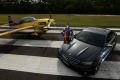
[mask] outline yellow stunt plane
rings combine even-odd
[[[32,33],[32,35],[36,35],[37,37],[38,33],[37,34],[36,30],[39,29],[42,31],[46,31],[50,26],[51,22],[54,22],[54,19],[48,18],[41,19],[37,19],[33,17],[25,17],[18,20],[14,22],[13,21],[11,17],[12,16],[8,16],[8,20],[9,26],[11,26],[13,28],[17,28],[19,29],[14,29],[14,30],[1,33],[0,32],[0,36],[2,36],[13,33],[21,31],[26,29],[33,28],[34,29],[34,33]]]

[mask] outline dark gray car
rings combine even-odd
[[[63,61],[66,65],[71,66],[79,70],[84,72],[84,74],[95,74],[99,69],[100,65],[105,59],[108,55],[114,48],[116,46],[117,38],[117,34],[114,32],[108,29],[98,28],[89,28],[82,30],[82,31],[75,35],[73,39],[71,40],[69,44],[63,44],[59,50],[58,54],[58,58]]]

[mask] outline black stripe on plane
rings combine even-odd
[[[113,79],[107,79],[97,78],[83,77],[78,77],[68,76],[54,75],[43,74],[33,73],[18,71],[10,70],[0,69],[0,80],[113,80]],[[114,80],[118,80],[119,79],[115,79]]]
[[[23,55],[36,56],[46,57],[57,58],[57,56],[59,48],[55,48],[45,47],[33,47],[21,46],[7,45],[1,45],[0,48],[0,53],[13,54]],[[106,61],[120,61],[120,51],[112,51],[108,56],[106,59]]]

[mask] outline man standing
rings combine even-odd
[[[64,43],[68,43],[67,44],[70,42],[71,38],[72,34],[73,36],[73,31],[70,29],[69,24],[67,24],[65,29],[64,29],[62,33],[64,37]]]
[[[8,20],[9,26],[12,26],[14,24],[12,19],[11,16],[8,16]]]

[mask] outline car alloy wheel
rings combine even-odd
[[[95,75],[98,71],[102,62],[102,59],[100,59],[98,65],[97,64],[93,71],[90,72],[92,73],[90,74]]]
[[[102,62],[102,61],[101,59],[96,67],[95,68],[94,73],[95,75],[98,71]]]
[[[97,67],[96,65],[95,72],[96,73],[97,73],[100,67],[100,63]]]

